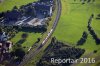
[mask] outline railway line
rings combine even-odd
[[[34,52],[32,51],[29,52],[29,54],[25,55],[25,58],[24,56],[23,61],[17,66],[25,66],[23,65],[27,64],[27,62],[37,55],[40,51],[42,48],[46,43],[52,35],[55,30],[57,25],[60,18],[62,8],[61,3],[61,1],[59,0],[57,0],[57,14],[53,25],[51,29],[47,35],[46,37],[41,44]]]

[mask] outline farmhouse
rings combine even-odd
[[[0,42],[3,41],[7,41],[8,37],[5,32],[1,33],[0,31]]]
[[[6,59],[10,58],[9,49],[11,49],[12,45],[12,42],[8,41],[7,42],[3,41],[1,42],[0,43],[0,62],[1,62]]]

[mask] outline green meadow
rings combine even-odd
[[[87,40],[86,41],[83,45],[79,46],[76,47],[80,47],[86,50],[85,54],[90,53],[88,52],[93,52],[95,50],[99,50],[100,52],[99,48],[100,50],[100,44],[98,45],[96,45],[95,41],[89,32],[87,28],[88,24],[88,21],[92,13],[93,15],[94,13],[94,19],[93,17],[92,23],[91,25],[98,37],[100,38],[100,20],[97,20],[96,18],[99,13],[100,15],[100,0],[95,0],[95,2],[94,3],[90,2],[90,3],[85,2],[85,4],[83,4],[79,1],[81,0],[76,0],[76,2],[73,1],[75,0],[61,0],[62,4],[62,12],[59,22],[55,31],[53,35],[54,36],[59,40],[65,42],[70,43],[68,44],[76,45],[78,41],[79,40],[80,40],[84,31],[86,31],[88,34]]]
[[[32,46],[37,40],[37,38],[41,38],[41,34],[39,33],[30,32],[26,32],[20,31],[21,32],[17,33],[15,37],[10,40],[15,44],[20,40],[23,39],[21,37],[23,33],[27,33],[28,34],[28,38],[27,36],[26,41],[21,44],[23,47],[28,47],[28,48]]]

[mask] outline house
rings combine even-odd
[[[2,43],[0,43],[0,48],[2,48]]]
[[[8,35],[4,32],[2,32],[4,33],[0,32],[0,42],[3,41],[7,41],[8,39]]]
[[[0,41],[0,61],[1,63],[4,59],[5,60],[9,58],[10,59],[9,49],[13,48],[12,47],[12,42],[8,41],[4,42],[6,41],[2,41],[1,43]]]
[[[11,41],[4,41],[0,42],[0,54],[2,52],[2,53],[9,52],[9,49],[11,49],[13,44]],[[2,51],[3,48],[5,51],[6,52],[3,52]]]

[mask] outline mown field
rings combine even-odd
[[[0,4],[0,12],[4,12],[5,11],[10,10],[15,6],[20,7],[21,5],[25,5],[32,2],[37,1],[35,0],[5,0],[1,3]]]
[[[88,21],[92,13],[93,15],[94,13],[94,19],[93,17],[92,23],[91,25],[93,29],[99,38],[100,38],[100,20],[96,20],[95,18],[96,18],[99,13],[100,15],[100,0],[95,0],[95,2],[94,3],[90,2],[90,3],[85,2],[85,4],[81,5],[83,4],[79,1],[81,0],[76,0],[76,2],[73,1],[75,0],[61,0],[62,2],[62,15],[61,15],[59,23],[53,35],[54,36],[59,40],[65,42],[70,43],[68,44],[76,45],[78,40],[80,40],[84,31],[85,31],[89,34],[88,35],[86,42],[81,46],[76,46],[79,47],[84,48],[86,51],[84,55],[85,55],[89,53],[95,51],[93,50],[98,50],[98,54],[94,55],[97,56],[99,56],[100,52],[99,53],[100,49],[99,51],[100,47],[100,44],[98,45],[97,46],[95,41],[89,32],[87,28],[88,24]]]
[[[28,32],[29,31],[25,32],[21,31],[20,32],[16,34],[17,35],[10,40],[15,44],[19,41],[20,41],[22,37],[21,37],[23,33],[24,33],[28,34],[28,38],[27,36],[26,41],[21,44],[23,47],[29,47],[27,48],[28,50],[30,46],[31,47],[37,40],[37,38],[41,38],[41,34],[40,33]]]

